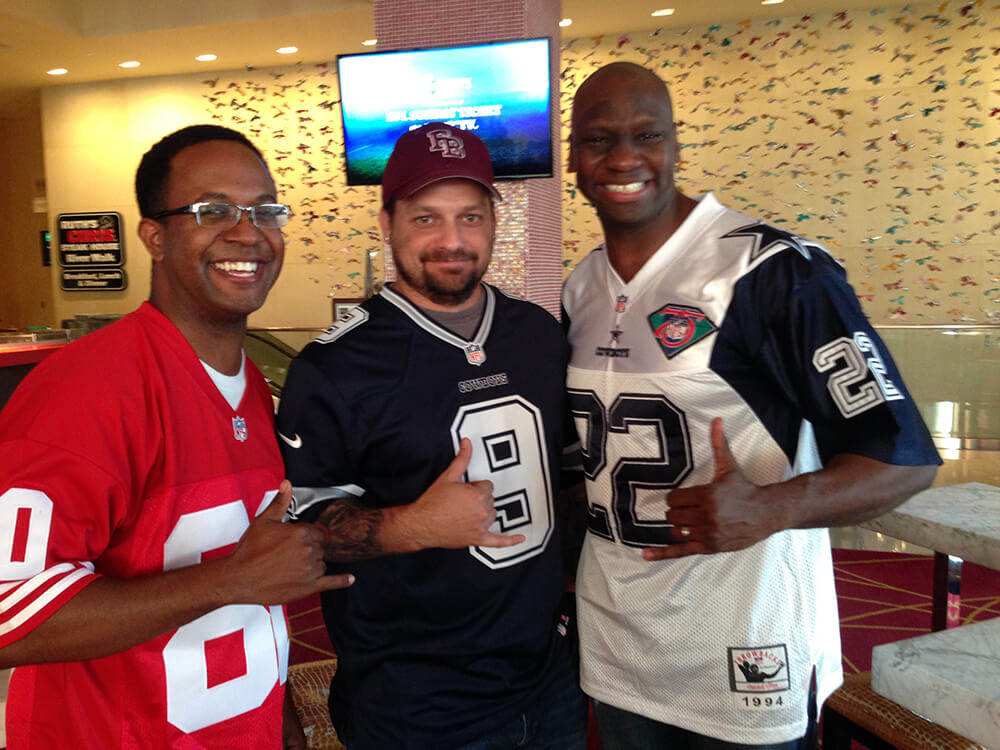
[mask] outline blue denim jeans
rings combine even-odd
[[[751,745],[728,742],[705,736],[625,711],[593,700],[594,715],[600,736],[602,750],[815,750],[818,746],[815,718],[811,716],[808,731],[804,737],[789,742],[761,745]]]
[[[571,639],[560,639],[552,671],[547,681],[541,685],[523,712],[489,734],[463,746],[459,750],[512,750],[526,748],[533,750],[585,750],[587,742],[587,700],[580,688],[575,654],[571,652],[575,645],[565,642]]]

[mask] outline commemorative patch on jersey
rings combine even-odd
[[[785,699],[775,700],[773,694],[788,691],[790,686],[790,679],[786,644],[757,647],[728,648],[728,667],[731,690],[738,695],[750,694],[763,696],[771,694],[771,700],[761,701],[740,698],[738,705],[751,708],[767,708],[781,706]]]
[[[693,344],[717,330],[717,327],[706,314],[697,308],[668,303],[649,316],[648,320],[654,336],[666,357],[672,358]]]
[[[248,434],[247,425],[245,419],[237,416],[232,419],[235,440],[245,442],[248,438]]]

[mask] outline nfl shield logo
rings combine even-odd
[[[477,344],[470,344],[465,349],[466,356],[469,363],[477,366],[483,364],[486,360],[485,352],[481,346]]]
[[[233,417],[233,427],[235,439],[242,442],[247,440],[248,436],[248,432],[246,422],[242,417]]]

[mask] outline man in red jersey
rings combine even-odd
[[[136,176],[141,238],[153,260],[150,300],[118,322],[71,345],[33,370],[0,414],[0,666],[14,666],[7,709],[8,748],[109,747],[122,748],[305,747],[301,729],[289,718],[295,710],[284,698],[289,638],[281,603],[352,583],[350,576],[326,576],[318,529],[280,522],[291,498],[273,433],[273,407],[264,379],[242,351],[247,315],[262,306],[281,268],[284,249],[281,231],[290,209],[277,202],[274,183],[259,151],[241,134],[212,124],[183,128],[160,141],[144,156]]]

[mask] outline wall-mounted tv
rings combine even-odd
[[[345,148],[347,181],[349,185],[379,184],[387,160],[398,137],[406,131],[437,120],[474,132],[489,146],[497,179],[552,176],[551,103],[549,39],[542,38],[466,46],[342,55],[337,58]]]

